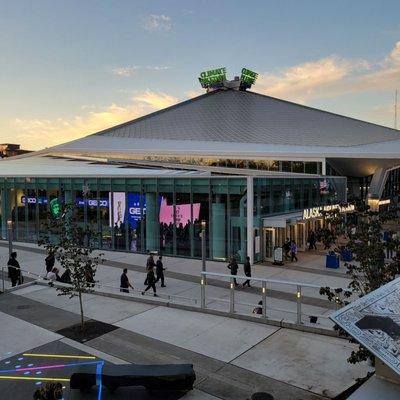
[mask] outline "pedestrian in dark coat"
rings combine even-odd
[[[128,271],[127,268],[124,268],[120,278],[120,291],[125,293],[129,293],[129,288],[134,289],[130,282],[128,277],[127,274]]]
[[[142,296],[146,292],[151,288],[153,289],[153,294],[155,297],[157,296],[156,291],[155,280],[155,276],[153,266],[149,266],[146,279],[147,285],[146,289],[143,291],[142,292]]]
[[[310,231],[308,239],[309,246],[308,249],[310,250],[314,249],[317,250],[316,243],[316,236],[314,231]]]
[[[245,276],[250,277],[251,277],[251,269],[250,258],[248,255],[244,264],[244,272]],[[250,279],[248,279],[243,283],[243,287],[245,287],[247,285],[249,287],[251,287],[250,283]]]
[[[238,271],[238,265],[235,258],[233,257],[232,257],[230,262],[227,267],[231,271],[231,275],[236,276]],[[235,286],[238,286],[238,284],[236,280],[236,278],[234,278],[234,282]]]
[[[157,283],[160,279],[161,281],[161,287],[166,287],[164,280],[165,279],[164,272],[165,268],[163,266],[162,260],[162,256],[159,256],[159,258],[156,263],[156,271],[157,277],[156,281]]]
[[[10,258],[7,264],[8,266],[8,276],[11,280],[12,283],[12,287],[14,287],[18,284],[19,286],[22,282],[21,281],[21,274],[19,262],[17,260],[17,254],[16,252],[12,252],[10,256]]]
[[[297,254],[297,246],[294,240],[292,240],[290,252],[291,256],[291,261],[293,262],[294,260],[298,261]]]
[[[54,267],[55,263],[55,257],[54,252],[50,251],[49,252],[46,258],[45,259],[46,271],[47,273],[51,272]]]

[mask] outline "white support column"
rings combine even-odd
[[[253,264],[254,260],[254,231],[253,220],[254,198],[254,194],[253,177],[247,177],[247,254],[250,258],[250,263]]]
[[[326,160],[325,158],[322,162],[322,175],[326,175]]]

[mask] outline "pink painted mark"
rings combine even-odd
[[[48,369],[63,368],[67,366],[65,364],[61,364],[59,365],[39,366],[35,367],[24,368],[20,368],[16,369],[16,372],[27,371],[41,370]]]

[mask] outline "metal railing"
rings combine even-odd
[[[318,293],[321,286],[317,285],[292,281],[280,280],[264,278],[250,277],[242,275],[235,275],[220,273],[201,271],[201,295],[200,306],[204,309],[209,308],[207,305],[207,300],[210,300],[214,302],[220,302],[229,303],[229,313],[235,314],[236,310],[236,306],[239,305],[251,306],[261,308],[261,317],[267,318],[267,309],[273,311],[278,311],[284,313],[296,314],[296,324],[303,324],[303,316],[313,317],[327,319],[327,316],[315,313],[307,313],[303,311],[303,289],[308,288],[318,290]],[[296,311],[277,307],[267,306],[267,284],[272,285],[283,285],[293,287],[292,295],[296,305]],[[235,294],[235,280],[237,279],[248,281],[257,282],[261,284],[261,292],[262,304],[254,304],[243,302],[237,302]],[[207,277],[222,278],[229,282],[230,295],[228,300],[219,298],[207,297],[206,296]],[[339,296],[334,303],[337,310],[338,304]]]

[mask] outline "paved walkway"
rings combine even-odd
[[[159,306],[87,294],[84,299],[85,317],[115,325],[118,329],[85,343],[87,352],[100,351],[103,355],[133,363],[155,363],[188,362],[193,363],[197,374],[196,391],[189,395],[188,399],[247,399],[254,391],[264,391],[272,393],[276,400],[291,399],[315,400],[334,397],[353,384],[356,378],[365,376],[368,369],[365,364],[351,365],[345,361],[354,347],[343,339],[296,331],[218,316],[180,310]],[[40,285],[33,285],[0,296],[0,337],[8,336],[7,349],[11,349],[13,354],[50,341],[64,340],[53,332],[78,322],[78,300],[58,295],[55,289]],[[16,328],[18,335],[13,337],[12,333]],[[24,342],[23,348],[17,347]]]
[[[302,302],[303,322],[307,323],[309,315],[320,316],[317,326],[332,327],[332,322],[327,318],[335,306],[317,293],[320,286],[342,287],[347,285],[347,279],[335,276],[318,274],[256,264],[253,268],[253,276],[272,279],[315,284],[318,289],[304,288]],[[167,287],[158,289],[161,296],[170,296],[172,301],[194,305],[200,305],[200,282],[201,261],[188,259],[165,257],[164,264],[167,268]],[[112,252],[105,252],[104,256],[106,260],[103,265],[99,266],[96,278],[102,286],[101,290],[119,294],[119,277],[122,268],[126,267],[130,270],[129,275],[137,290],[136,295],[142,290],[145,277],[145,264],[147,256],[139,254]],[[279,321],[295,322],[297,309],[296,300],[296,287],[292,285],[274,283],[267,285],[267,317]],[[33,244],[27,244],[17,243],[14,247],[18,252],[18,258],[23,269],[35,274],[44,274],[44,251]],[[209,279],[206,291],[207,307],[222,311],[229,311],[229,292],[227,279],[218,278]],[[235,309],[238,314],[251,315],[252,311],[261,298],[260,284],[255,283],[253,288],[236,290],[235,299]],[[228,272],[225,264],[217,262],[207,262],[207,271],[224,273]],[[6,261],[8,249],[3,242],[0,248],[0,258]]]
[[[165,257],[163,262],[167,268],[167,288],[159,289],[159,293],[166,296],[172,296],[174,301],[187,302],[191,304],[198,304],[200,299],[200,282],[201,261],[189,259]],[[144,266],[147,256],[139,254],[114,252],[104,252],[105,263],[99,267],[96,278],[103,286],[102,290],[118,292],[120,269],[126,267],[131,270],[130,278],[134,283],[136,288],[142,290],[142,283],[145,278]],[[278,280],[306,283],[322,286],[343,287],[347,285],[348,279],[330,275],[330,270],[324,275],[264,265],[254,265],[253,270],[253,276]],[[279,321],[284,320],[295,323],[297,306],[296,305],[295,286],[275,283],[267,285],[268,300],[267,305],[268,317]],[[308,315],[322,316],[317,323],[330,328],[332,324],[327,317],[335,306],[318,294],[318,289],[304,288],[302,294],[304,319],[306,323]],[[19,243],[14,246],[18,251],[22,268],[37,274],[44,274],[44,251],[36,245],[28,243]],[[206,292],[207,296],[207,306],[219,310],[229,310],[229,292],[227,280],[223,278],[212,278],[208,283]],[[259,284],[255,283],[254,288],[236,291],[236,312],[249,315],[261,297]],[[223,273],[229,272],[224,263],[207,261],[207,271]],[[0,258],[6,261],[8,248],[5,243],[0,243]]]

